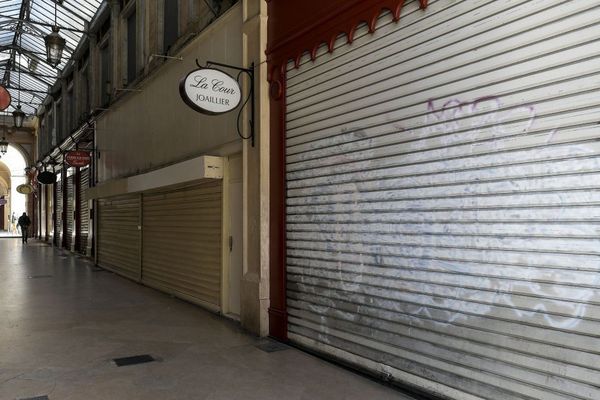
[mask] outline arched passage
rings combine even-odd
[[[28,164],[26,158],[20,150],[9,144],[7,153],[0,158],[0,197],[3,196],[6,201],[5,205],[0,205],[0,230],[8,231],[11,226],[10,221],[13,214],[17,217],[27,210],[27,196],[19,193],[16,190],[18,186],[27,182],[27,178],[25,172],[25,168]]]

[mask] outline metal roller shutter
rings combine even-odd
[[[53,226],[54,230],[53,235],[53,241],[55,246],[61,246],[62,242],[62,237],[61,233],[62,225],[63,199],[62,186],[62,181],[58,180],[54,185],[55,202],[54,203],[54,217]],[[61,173],[57,174],[57,178],[61,178]]]
[[[141,241],[140,220],[140,194],[98,200],[98,264],[103,267],[134,280],[139,281],[141,273],[140,258]]]
[[[67,208],[66,206],[67,213],[66,217],[65,248],[72,250],[73,241],[74,233],[74,194],[74,175],[67,178],[67,194],[65,197],[65,201],[67,201]]]
[[[40,232],[39,239],[44,240],[46,235],[47,223],[47,217],[46,213],[48,200],[46,186],[38,184],[38,190],[40,201],[40,209],[41,211],[39,216],[40,226]]]
[[[167,192],[143,194],[143,283],[208,307],[214,309],[220,308],[221,288],[221,269],[222,239],[221,235],[222,217],[222,181],[216,181]]]
[[[588,1],[439,1],[431,1],[426,13],[418,10],[416,2],[408,3],[398,24],[383,16],[374,35],[362,28],[351,45],[340,39],[331,55],[322,50],[314,63],[304,59],[299,68],[288,67],[286,135],[287,201],[287,255],[289,338],[296,342],[434,392],[436,383],[457,389],[452,398],[519,399],[600,399],[600,190],[600,132],[598,128],[598,95],[600,87],[600,3]]]
[[[45,196],[46,201],[44,213],[45,213],[46,228],[45,233],[45,240],[48,241],[52,238],[50,236],[54,234],[51,231],[53,224],[54,202],[55,202],[54,193],[54,185],[42,185]]]
[[[80,217],[80,227],[81,231],[78,245],[77,247],[82,254],[87,254],[87,246],[90,224],[89,208],[87,196],[87,191],[89,187],[89,168],[85,168],[80,171],[79,203]]]

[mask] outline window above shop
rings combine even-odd
[[[126,73],[127,79],[127,83],[133,82],[137,75],[137,28],[137,17],[135,7],[129,13],[126,18],[126,27],[127,35],[126,39],[127,43],[126,48],[126,57],[127,69]]]
[[[179,24],[180,20],[179,15],[179,1],[175,0],[164,0],[163,27],[163,44],[164,54],[168,53],[171,46],[175,43],[179,36]]]

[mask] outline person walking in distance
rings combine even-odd
[[[28,235],[28,229],[31,224],[31,220],[30,219],[24,211],[22,215],[18,220],[18,226],[20,227],[22,235],[22,243],[27,243]]]

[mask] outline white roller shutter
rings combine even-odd
[[[98,203],[98,264],[103,267],[134,280],[139,281],[141,274],[141,257],[140,202],[140,195],[128,195],[119,197],[100,199]]]
[[[600,399],[600,132],[599,128],[600,58],[600,3],[592,1],[438,1],[431,1],[427,11],[419,11],[417,2],[408,3],[398,24],[383,16],[374,35],[361,28],[352,44],[339,40],[332,55],[322,50],[314,63],[304,58],[299,68],[289,67],[286,98],[287,256],[289,339],[430,391],[454,388],[451,398],[520,399]]]
[[[222,208],[222,180],[213,181],[180,189],[154,193],[143,194],[143,283],[202,305],[215,310],[220,309],[221,300]]]

